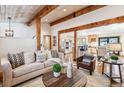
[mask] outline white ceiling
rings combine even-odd
[[[7,22],[7,18],[10,17],[12,17],[12,21],[15,22],[23,22],[24,23],[30,20],[35,14],[39,12],[39,10],[40,10],[45,6],[41,5],[42,6],[38,5],[0,5],[0,22]]]
[[[83,8],[87,7],[89,5],[60,5],[60,6],[44,17],[42,18],[42,22],[46,23],[50,23],[56,20],[66,16],[74,12]],[[66,11],[63,10],[66,9]]]
[[[45,5],[0,5],[0,22],[8,22],[8,17],[11,17],[12,18],[12,22],[18,22],[25,23],[27,22],[42,9]],[[42,18],[42,22],[46,23],[50,23],[58,19],[66,16],[76,11],[86,7],[88,5],[61,5],[54,10],[44,17]],[[66,11],[63,10],[66,9]]]

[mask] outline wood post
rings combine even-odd
[[[52,36],[50,34],[50,49],[52,49]]]
[[[58,51],[60,51],[60,33],[58,33]]]
[[[37,44],[37,50],[40,50],[41,48],[40,43],[41,45],[41,18],[39,17],[37,18],[36,19],[36,38],[37,42],[36,40]]]
[[[76,60],[76,53],[77,55],[76,50],[77,38],[77,33],[78,32],[74,31],[74,55],[73,53],[74,57],[74,60]]]

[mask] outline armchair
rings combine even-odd
[[[84,62],[83,59],[84,56],[80,56],[82,57],[77,58],[77,69],[79,69],[79,67],[89,70],[91,76],[93,71],[94,73],[96,59],[94,56],[92,60],[89,61],[91,62]]]

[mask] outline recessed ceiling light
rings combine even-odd
[[[67,9],[63,9],[64,12],[68,10]]]

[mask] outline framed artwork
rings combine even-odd
[[[97,38],[97,35],[88,35],[88,41],[89,43],[96,42]]]
[[[56,42],[57,44],[56,40],[56,36],[53,36],[53,46],[56,46]]]

